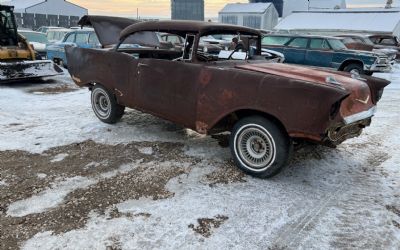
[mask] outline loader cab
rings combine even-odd
[[[17,46],[18,44],[18,40],[17,27],[14,14],[14,7],[10,6],[6,6],[0,5],[0,46]]]

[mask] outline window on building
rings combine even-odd
[[[231,24],[237,25],[238,24],[238,20],[237,16],[224,16],[226,15],[222,16],[222,23]]]
[[[252,28],[259,29],[261,28],[261,17],[259,16],[244,16],[243,19],[243,26],[244,26]]]

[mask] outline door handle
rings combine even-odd
[[[138,63],[138,67],[144,66],[142,67],[147,67],[150,65],[142,63]]]

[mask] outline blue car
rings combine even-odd
[[[71,32],[70,32],[65,35],[62,41],[52,44],[48,44],[46,48],[47,52],[47,58],[62,66],[66,67],[68,64],[65,52],[65,46],[69,45],[78,47],[83,48],[100,48],[101,46],[97,36],[93,30],[76,30]]]
[[[267,49],[274,50],[284,54],[286,63],[299,64],[310,66],[333,68],[339,71],[343,71],[361,74],[371,75],[375,72],[387,72],[391,71],[391,67],[390,60],[387,55],[381,53],[368,51],[350,50],[346,48],[346,47],[340,39],[334,37],[303,35],[292,35],[270,34],[263,37],[262,42],[262,48]]]

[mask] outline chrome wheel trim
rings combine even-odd
[[[357,69],[352,69],[349,73],[357,75],[360,75],[361,72]]]
[[[275,162],[276,154],[276,147],[275,142],[273,138],[269,132],[263,127],[259,125],[255,124],[248,124],[241,127],[235,135],[234,140],[234,152],[237,158],[243,166],[252,171],[256,172],[260,172],[264,171],[270,167]]]
[[[108,93],[104,90],[100,88],[95,88],[92,92],[92,105],[93,109],[97,116],[101,118],[102,119],[106,119],[110,116],[111,112],[111,104],[110,99]]]

